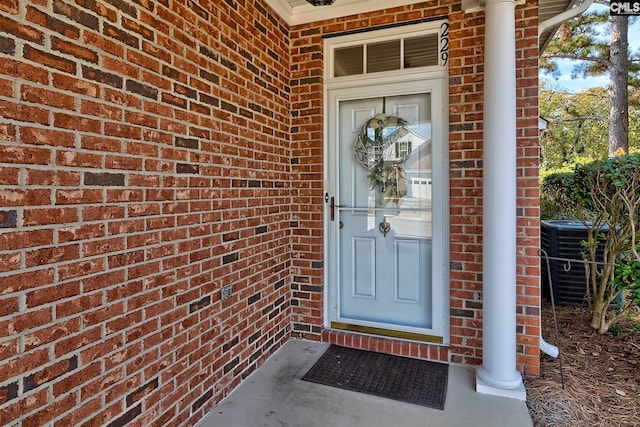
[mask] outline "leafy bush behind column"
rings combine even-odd
[[[587,238],[584,254],[586,260],[595,262],[598,245],[603,245],[602,251],[604,266],[596,268],[587,265],[586,271],[587,281],[591,295],[592,327],[602,333],[606,331],[633,306],[639,303],[640,259],[639,249],[640,227],[639,219],[640,211],[640,153],[625,156],[610,158],[576,166],[573,177],[572,196],[575,202],[576,215],[587,228]],[[616,311],[609,310],[611,304],[621,292],[626,296],[621,309]],[[609,232],[602,232],[608,228]]]

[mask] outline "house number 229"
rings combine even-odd
[[[440,45],[440,55],[442,63],[442,66],[447,66],[449,58],[449,24],[444,22],[441,26]]]

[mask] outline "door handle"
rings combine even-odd
[[[347,206],[343,205],[336,205],[335,202],[335,197],[332,196],[330,199],[330,220],[333,221],[335,220],[335,208],[343,208]]]

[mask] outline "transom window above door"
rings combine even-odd
[[[384,37],[376,37],[375,32],[354,34],[349,36],[347,42],[342,36],[339,44],[328,43],[331,67],[329,78],[335,78],[366,75],[384,72],[394,72],[426,67],[432,67],[437,68],[446,66],[448,61],[448,23],[430,23],[422,26],[422,30],[408,34],[404,33],[395,35],[386,33]]]
[[[338,77],[404,69],[411,68],[438,65],[438,34],[428,34],[427,35],[410,38],[338,48],[334,50],[334,77]]]

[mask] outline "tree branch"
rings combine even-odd
[[[610,61],[600,58],[596,57],[584,56],[580,56],[575,54],[563,53],[545,53],[540,57],[548,59],[568,59],[572,60],[585,61],[597,63],[604,64],[608,67],[610,67]]]
[[[608,123],[610,119],[598,116],[581,116],[579,117],[567,118],[565,119],[549,120],[549,124],[553,124],[568,123],[577,121],[581,121],[590,120],[599,121],[604,123]]]

